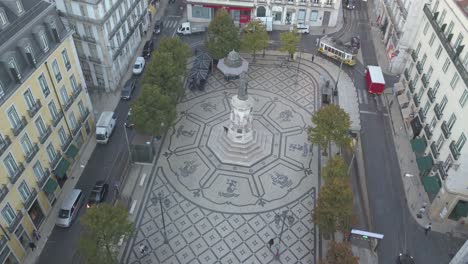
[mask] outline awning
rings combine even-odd
[[[54,192],[56,189],[58,185],[57,181],[53,180],[55,179],[50,178],[49,179],[43,188],[43,189],[45,192],[50,194]]]
[[[71,144],[65,154],[69,157],[72,158],[74,158],[77,154],[79,150],[74,144]]]
[[[424,153],[425,150],[427,146],[427,142],[426,142],[425,138],[417,138],[412,140],[411,139],[411,144],[413,151],[419,154]]]
[[[427,193],[437,194],[439,191],[442,185],[441,184],[440,178],[437,176],[426,176],[422,178],[422,182],[425,190]]]
[[[63,178],[65,175],[68,168],[70,164],[71,163],[67,160],[63,158],[62,159],[57,166],[54,172],[57,178]]]
[[[431,169],[433,165],[433,160],[432,156],[428,155],[429,156],[418,157],[416,160],[421,175],[424,175],[427,171]]]

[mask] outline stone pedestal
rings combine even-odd
[[[247,143],[253,140],[254,136],[254,131],[252,126],[253,114],[253,99],[250,97],[248,97],[244,100],[239,99],[238,95],[234,95],[231,99],[231,104],[230,123],[228,127],[228,131],[227,136],[230,141],[237,143]]]

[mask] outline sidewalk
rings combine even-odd
[[[398,101],[395,95],[391,94],[384,94],[387,104],[392,127],[393,127],[393,134],[394,142],[403,180],[407,204],[414,220],[423,228],[430,222],[432,223],[432,230],[441,233],[450,233],[454,236],[459,237],[464,239],[468,239],[468,228],[455,221],[446,220],[442,223],[431,221],[426,212],[421,219],[416,217],[417,214],[424,203],[430,204],[429,199],[419,176],[419,170],[417,166],[415,154],[411,148],[410,139],[404,124]],[[408,177],[404,175],[409,174]]]

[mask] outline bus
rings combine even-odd
[[[359,38],[354,37],[350,43],[343,44],[340,40],[337,40],[331,37],[323,37],[320,39],[318,51],[327,56],[342,62],[345,64],[352,66],[356,64],[355,58],[358,52],[359,48]]]

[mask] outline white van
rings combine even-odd
[[[79,189],[73,189],[63,202],[61,207],[60,208],[58,216],[56,223],[56,226],[63,227],[70,227],[72,222],[78,213],[79,210],[83,202],[83,194],[81,190]]]

